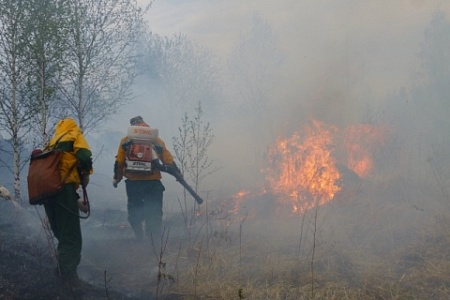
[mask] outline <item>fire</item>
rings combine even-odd
[[[233,216],[242,215],[242,211],[246,210],[245,219],[253,202],[263,203],[267,207],[271,207],[275,204],[288,204],[293,213],[302,213],[309,209],[324,205],[333,200],[335,196],[349,181],[355,179],[345,175],[350,174],[347,169],[352,171],[361,178],[370,176],[374,167],[374,154],[385,144],[388,131],[386,126],[380,125],[356,124],[340,130],[335,126],[314,119],[310,124],[290,136],[278,138],[268,150],[265,165],[262,171],[265,179],[263,188],[256,193],[244,190],[236,192],[228,201],[224,211]],[[277,199],[276,203],[272,202],[274,195]],[[282,208],[273,206],[274,209]],[[342,175],[339,170],[343,171]]]
[[[244,200],[249,194],[249,192],[247,191],[240,191],[233,195],[232,198],[233,202],[233,206],[229,212],[232,214],[237,214],[240,210],[241,205]]]
[[[322,205],[332,200],[335,194],[341,189],[338,183],[340,175],[332,155],[333,149],[333,136],[337,129],[332,126],[327,126],[321,122],[316,120],[306,129],[304,134],[296,133],[287,138],[279,138],[273,146],[268,152],[268,166],[264,171],[268,185],[273,194],[278,195],[281,201],[290,203],[294,212],[302,212],[317,205]]]
[[[347,167],[352,170],[362,178],[368,177],[373,169],[373,150],[376,146],[378,148],[384,144],[387,130],[387,128],[383,126],[375,126],[367,124],[358,124],[348,127],[344,144],[347,154]]]

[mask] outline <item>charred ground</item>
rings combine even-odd
[[[89,221],[82,221],[84,239],[82,263],[79,267],[79,275],[84,283],[82,296],[75,299],[95,300],[93,299],[129,300],[154,299],[154,283],[157,279],[158,271],[151,267],[152,262],[151,255],[152,248],[150,244],[137,244],[133,242],[130,234],[122,223],[125,213],[121,211],[119,219],[110,211],[96,212]],[[10,201],[2,201],[0,209],[0,299],[10,300],[35,299],[62,299],[62,293],[55,270],[56,262],[53,252],[55,245],[53,238],[42,224],[40,219],[43,215],[42,211],[15,206]],[[165,299],[181,299],[173,295],[165,295]],[[105,217],[111,218],[113,223],[105,221]],[[138,272],[129,272],[134,269]]]
[[[51,248],[46,240],[41,224],[37,222],[33,222],[34,218],[30,218],[28,210],[14,208],[9,202],[2,202],[0,212],[0,255],[1,259],[0,268],[0,299],[60,299],[61,293],[55,272],[55,258],[49,250]],[[93,282],[87,285],[82,299],[136,299],[111,290],[107,290],[103,287]]]

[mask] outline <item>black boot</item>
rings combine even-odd
[[[79,278],[76,272],[60,272],[57,268],[57,275],[59,275],[59,279],[61,288],[61,293],[62,299],[80,299],[84,294],[84,289],[82,281]]]

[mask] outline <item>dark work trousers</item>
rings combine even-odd
[[[79,215],[79,211],[77,201],[79,197],[75,188],[75,184],[65,184],[62,191],[51,199],[48,204],[44,204],[45,209],[51,229],[58,242],[57,251],[59,268],[62,275],[67,276],[76,276],[76,271],[81,259],[82,239]]]
[[[131,180],[125,179],[128,202],[127,206],[128,210],[128,220],[135,234],[136,240],[142,240],[144,236],[148,238],[152,238],[155,242],[160,240],[161,236],[161,232],[163,211],[162,207],[163,201],[163,193],[165,189],[161,181],[159,180]]]

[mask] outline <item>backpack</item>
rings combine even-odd
[[[39,149],[35,149],[31,154],[27,178],[28,190],[29,204],[34,205],[40,205],[48,203],[48,199],[61,191],[65,181],[77,164],[74,164],[67,173],[65,177],[61,179],[60,172],[60,162],[63,152],[59,150],[55,149],[62,135],[55,144],[53,148],[47,151],[43,151]]]
[[[145,126],[130,126],[128,130],[128,141],[125,148],[126,153],[125,164],[125,172],[144,173],[153,173],[152,161],[157,158],[152,146],[158,135],[158,131],[156,128],[152,128]]]

